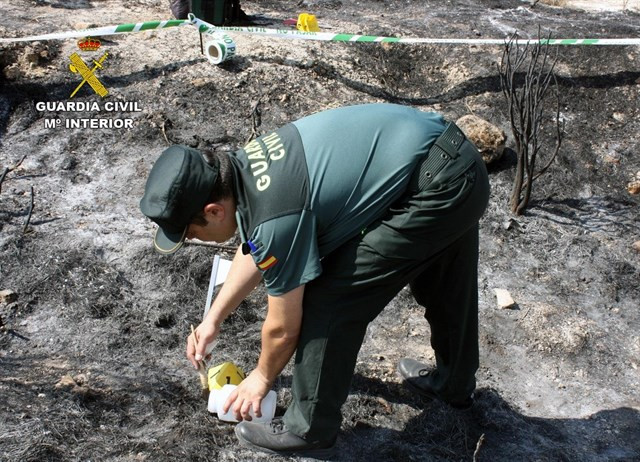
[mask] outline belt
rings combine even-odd
[[[459,159],[461,153],[466,153],[470,148],[474,151],[476,151],[475,147],[468,141],[462,131],[451,121],[446,127],[444,131],[436,140],[430,149],[426,157],[416,168],[409,184],[409,190],[417,191],[424,190],[445,167],[452,162],[462,162],[463,159]],[[475,161],[473,157],[463,156],[464,158],[464,163],[470,167]],[[464,165],[459,167],[465,168],[468,166]]]

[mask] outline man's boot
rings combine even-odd
[[[334,454],[336,437],[329,441],[308,441],[290,432],[287,427],[282,418],[275,418],[271,422],[263,423],[256,423],[248,421],[242,421],[236,426],[235,431],[237,437],[242,445],[258,451],[282,455],[294,455],[322,459],[329,458]]]
[[[453,400],[446,400],[440,397],[438,393],[435,391],[433,382],[435,370],[429,367],[425,364],[409,358],[403,358],[398,364],[398,371],[403,378],[406,385],[415,392],[427,398],[441,401],[456,409],[463,410],[469,409],[474,403],[473,394],[465,398]]]

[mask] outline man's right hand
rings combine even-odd
[[[204,320],[195,330],[195,337],[191,333],[187,340],[186,356],[197,370],[198,362],[209,354],[219,333],[221,324],[227,317],[257,285],[261,279],[261,275],[251,255],[242,253],[242,246],[239,246],[233,261],[227,278]]]
[[[195,330],[195,339],[193,334],[190,334],[187,339],[187,346],[186,353],[187,357],[197,370],[198,368],[198,362],[205,358],[210,353],[213,348],[215,340],[219,333],[219,328],[213,323],[205,319]]]

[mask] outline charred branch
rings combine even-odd
[[[23,227],[23,234],[25,234],[28,228],[32,215],[34,207],[34,189],[32,185],[31,190],[30,200],[30,204],[25,221]]]
[[[18,168],[26,158],[25,154],[16,164],[10,167],[5,167],[4,171],[3,172],[0,176],[0,193],[2,184],[5,179],[6,175],[12,171]]]
[[[515,142],[515,149],[517,156],[517,165],[510,200],[510,209],[517,215],[523,214],[530,201],[534,181],[547,171],[559,152],[564,132],[564,124],[560,122],[560,103],[558,81],[553,71],[558,59],[557,48],[555,57],[550,62],[549,51],[549,38],[542,40],[538,31],[538,43],[521,45],[518,41],[518,37],[515,33],[505,44],[499,70],[502,92],[506,100],[509,113],[509,119]],[[555,147],[547,157],[542,168],[536,169],[536,164],[543,152],[542,131],[547,115],[545,109],[545,99],[552,83],[555,90],[556,101],[555,120],[556,127],[555,136]]]

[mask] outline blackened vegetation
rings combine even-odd
[[[553,71],[558,59],[557,47],[554,60],[549,58],[550,48],[548,41],[551,37],[547,37],[547,43],[542,43],[539,31],[538,36],[540,41],[534,44],[520,45],[516,33],[506,42],[500,66],[500,74],[502,90],[507,102],[511,128],[515,143],[515,149],[517,156],[517,163],[510,205],[512,212],[520,216],[529,205],[533,184],[552,164],[560,149],[565,124],[560,121],[560,100],[559,87]],[[546,112],[545,101],[549,87],[553,83],[552,88],[555,92],[555,115],[551,120],[555,119],[555,147],[545,147],[542,138],[542,131],[545,120],[550,119]],[[548,151],[542,166],[536,169],[536,160],[544,151]]]
[[[51,337],[37,334],[28,338],[2,333],[3,347],[9,347],[5,341],[13,338],[13,348],[28,347],[20,356],[3,357],[0,375],[0,387],[6,399],[0,406],[0,438],[3,448],[0,460],[27,461],[83,459],[90,454],[102,459],[126,455],[153,454],[156,460],[216,460],[217,449],[203,446],[215,434],[214,441],[223,447],[231,442],[232,426],[220,424],[211,417],[191,386],[195,377],[179,356],[189,323],[198,323],[202,306],[192,306],[195,300],[204,300],[210,259],[203,257],[203,249],[189,249],[160,265],[150,263],[159,257],[147,251],[133,259],[143,264],[123,269],[89,248],[67,249],[59,247],[48,258],[38,259],[23,255],[21,269],[21,299],[12,304],[7,322],[19,335],[23,330],[17,321],[28,316],[36,317],[40,326],[54,321],[59,327]],[[237,351],[242,343],[232,337],[241,331],[256,338],[257,331],[246,328],[246,322],[259,325],[260,319],[245,314],[246,319],[231,317],[230,325],[239,325],[222,337],[224,355],[246,366],[256,362],[256,347],[245,353]],[[141,297],[138,282],[126,279],[156,266],[156,290],[164,284],[174,287],[172,296],[154,297],[152,289],[148,298]],[[33,308],[42,304],[56,308],[57,319],[49,320]],[[74,378],[72,385],[63,385],[65,374]],[[178,353],[166,356],[169,349]]]

